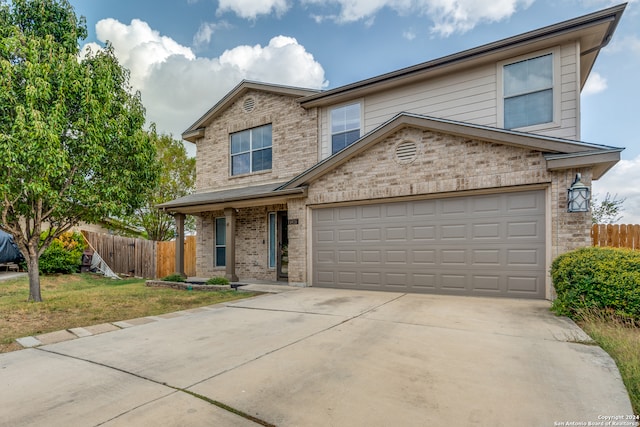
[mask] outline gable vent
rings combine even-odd
[[[246,113],[253,111],[255,107],[255,99],[250,97],[246,99],[245,99],[243,104],[243,108],[244,112],[248,112]]]
[[[399,163],[404,164],[413,162],[415,160],[417,153],[417,144],[412,141],[406,141],[397,145],[395,151],[396,159]]]

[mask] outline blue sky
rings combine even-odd
[[[599,10],[620,3],[603,0],[224,0],[70,0],[77,13],[86,17],[89,36],[85,43],[101,46],[108,40],[112,42],[120,62],[131,70],[131,84],[141,92],[149,120],[155,122],[160,131],[171,133],[176,137],[243,79],[323,89],[332,88],[426,61]],[[602,198],[607,191],[626,198],[622,223],[640,223],[640,183],[640,161],[640,138],[635,128],[640,116],[636,100],[640,98],[640,3],[632,1],[628,5],[612,42],[600,54],[582,98],[582,141],[626,148],[618,165],[594,185],[594,191]]]

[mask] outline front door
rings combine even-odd
[[[277,280],[288,280],[288,223],[287,212],[278,212],[277,215]]]

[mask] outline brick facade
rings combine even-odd
[[[257,91],[253,90],[241,97],[222,113],[206,128],[204,137],[197,142],[197,154],[196,165],[197,175],[196,184],[197,192],[215,191],[228,188],[282,181],[286,181],[318,162],[318,148],[317,141],[318,135],[317,113],[315,109],[304,110],[293,97]],[[230,134],[268,124],[272,124],[272,170],[237,176],[230,176]],[[244,111],[245,102],[250,99],[254,100],[253,109],[249,112]]]
[[[288,206],[280,204],[276,205],[263,206],[238,209],[236,219],[236,274],[243,279],[276,280],[276,269],[268,267],[268,214],[272,212],[286,211]],[[225,276],[225,267],[216,267],[214,259],[215,235],[215,218],[224,217],[224,211],[205,212],[199,216],[197,222],[197,245],[196,276],[202,277]]]

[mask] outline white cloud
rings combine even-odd
[[[110,41],[113,46],[115,54],[121,64],[131,71],[131,84],[138,89],[142,89],[154,66],[163,62],[173,55],[179,55],[191,60],[196,58],[190,48],[180,45],[172,39],[161,35],[156,31],[151,29],[147,23],[134,18],[128,26],[114,19],[101,19],[96,25],[96,33],[98,40],[103,42]]]
[[[497,22],[505,19],[514,14],[519,7],[526,9],[532,4],[534,0],[457,0],[453,1],[445,0],[422,0],[423,7],[427,15],[431,17],[434,22],[432,29],[434,33],[445,37],[455,33],[463,33],[472,29],[477,25],[484,22]]]
[[[605,91],[608,87],[606,78],[602,77],[599,73],[593,71],[590,75],[581,93],[586,96],[596,94]]]
[[[217,23],[208,22],[202,23],[194,37],[193,41],[196,46],[198,46],[210,43],[212,37],[215,32],[221,29],[227,29],[231,28],[231,24],[225,21],[222,21]]]
[[[635,158],[630,160],[622,160],[608,172],[599,180],[593,182],[592,187],[593,193],[598,196],[599,200],[603,200],[607,192],[613,196],[617,195],[619,199],[624,198],[626,199],[623,205],[622,218],[618,223],[629,224],[640,224],[640,186],[634,184],[640,181],[640,155]]]
[[[620,38],[614,38],[613,42],[605,48],[604,52],[608,53],[631,52],[635,54],[640,54],[640,38],[634,35],[630,35]]]
[[[348,23],[361,21],[367,26],[373,25],[376,14],[384,8],[390,9],[401,15],[415,15],[429,17],[433,24],[430,30],[440,36],[448,36],[454,33],[463,33],[472,29],[480,23],[501,21],[511,16],[520,8],[526,9],[536,0],[298,0],[303,5],[316,5],[321,8],[332,9],[331,13],[324,14],[315,12],[310,15],[318,24],[328,20],[340,23]],[[261,15],[269,15],[273,13],[280,16],[287,12],[291,6],[292,0],[220,0],[217,12],[220,15],[227,12],[232,12],[242,18],[254,20]],[[336,15],[333,10],[337,6],[340,12]]]
[[[131,83],[134,88],[141,91],[143,103],[147,110],[147,121],[156,123],[159,131],[172,133],[177,139],[183,131],[203,114],[243,79],[318,89],[328,85],[322,67],[308,51],[293,38],[282,36],[273,37],[267,46],[240,46],[226,51],[218,58],[199,58],[188,48],[153,30],[144,21],[134,20],[128,26],[111,18],[98,22],[96,34],[101,42],[111,40],[118,60],[131,71]]]
[[[410,40],[410,41],[415,39],[416,38],[416,34],[415,31],[411,30],[405,30],[402,35],[405,39]]]
[[[280,16],[286,12],[290,7],[287,0],[219,0],[219,6],[217,12],[219,14],[229,11],[233,12],[241,18],[255,20],[258,15],[266,15],[275,12],[277,16]]]
[[[415,14],[429,17],[433,23],[431,31],[445,37],[457,32],[463,33],[472,29],[481,22],[496,22],[507,18],[514,14],[518,8],[528,8],[535,0],[327,0],[302,0],[302,3],[325,5],[330,4],[338,5],[340,9],[339,15],[331,15],[323,17],[341,23],[346,23],[369,19],[382,9],[386,7],[401,15]],[[315,17],[317,22],[322,21],[316,15]]]

